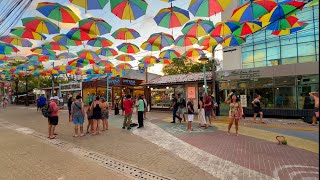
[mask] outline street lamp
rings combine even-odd
[[[206,63],[207,63],[209,59],[204,53],[199,59],[199,60],[203,65],[203,71],[204,81],[204,85],[205,93],[207,93],[207,87],[206,72]]]

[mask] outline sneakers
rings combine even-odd
[[[175,121],[170,122],[173,123],[175,123]]]
[[[131,128],[132,127],[128,127],[127,130],[130,130]]]

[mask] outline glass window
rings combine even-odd
[[[266,47],[266,43],[264,42],[262,43],[260,43],[254,44],[254,50],[263,49],[267,48]]]
[[[154,108],[169,108],[170,106],[171,95],[174,93],[174,89],[171,87],[166,88],[168,87],[164,87],[160,88],[151,88],[151,107]]]
[[[281,64],[288,64],[297,63],[297,44],[288,44],[290,45],[281,46]]]
[[[247,63],[252,63],[253,61],[253,52],[251,51],[247,51],[249,52],[243,52],[242,55],[242,61],[244,64]]]
[[[278,47],[269,47],[271,48],[267,48],[267,60],[276,60],[280,59],[280,48]]]
[[[302,36],[298,34],[298,39],[297,37],[298,43],[307,42],[314,41],[314,36],[315,35],[311,34],[308,36]],[[301,31],[303,31],[302,29]],[[298,32],[299,34],[299,31]]]
[[[267,62],[267,66],[275,66],[279,65],[279,63],[280,59],[276,59],[278,60],[268,60]]]
[[[305,43],[300,43],[298,47],[298,56],[303,56],[314,55],[316,53],[315,48],[315,43],[313,42],[309,42]]]
[[[296,97],[296,91],[294,86],[290,87],[277,87],[275,90],[275,98],[276,106],[277,108],[292,109],[296,109],[297,102]]]
[[[281,77],[275,77],[274,79],[274,83],[276,87],[285,86],[294,86],[295,84],[295,77],[289,76],[285,76]]]
[[[260,49],[262,50],[258,50],[254,51],[254,60],[255,62],[260,61],[264,61],[265,63],[266,59],[266,49]]]
[[[299,59],[299,63],[311,62],[315,62],[316,60],[316,56],[314,55],[310,56],[300,56]]]
[[[251,51],[253,51],[253,46],[243,46],[242,48],[242,52]]]
[[[297,57],[290,57],[286,58],[282,58],[281,60],[281,64],[294,64],[298,62],[297,59]]]
[[[257,67],[265,67],[267,65],[266,61],[255,61],[254,66]]]
[[[250,68],[254,68],[252,61],[251,63],[243,63],[242,66],[244,69]]]

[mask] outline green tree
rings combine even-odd
[[[174,58],[172,63],[163,67],[162,72],[166,75],[185,74],[191,73],[202,72],[203,70],[203,64],[200,62],[194,62],[189,58],[184,56],[180,56],[182,57]],[[206,66],[206,70],[208,71],[212,71],[212,63],[213,62],[209,61],[205,64]]]

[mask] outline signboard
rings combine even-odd
[[[109,85],[120,85],[120,79],[109,79],[108,81]]]
[[[240,102],[242,107],[247,107],[247,96],[245,95],[240,95]]]
[[[79,82],[75,83],[61,84],[60,85],[60,91],[69,91],[82,90],[81,83],[77,83]]]
[[[188,87],[187,90],[187,98],[190,99],[195,99],[196,97],[196,88],[194,87]]]
[[[135,80],[127,79],[122,79],[122,85],[126,85],[135,86],[136,85],[136,81]]]

